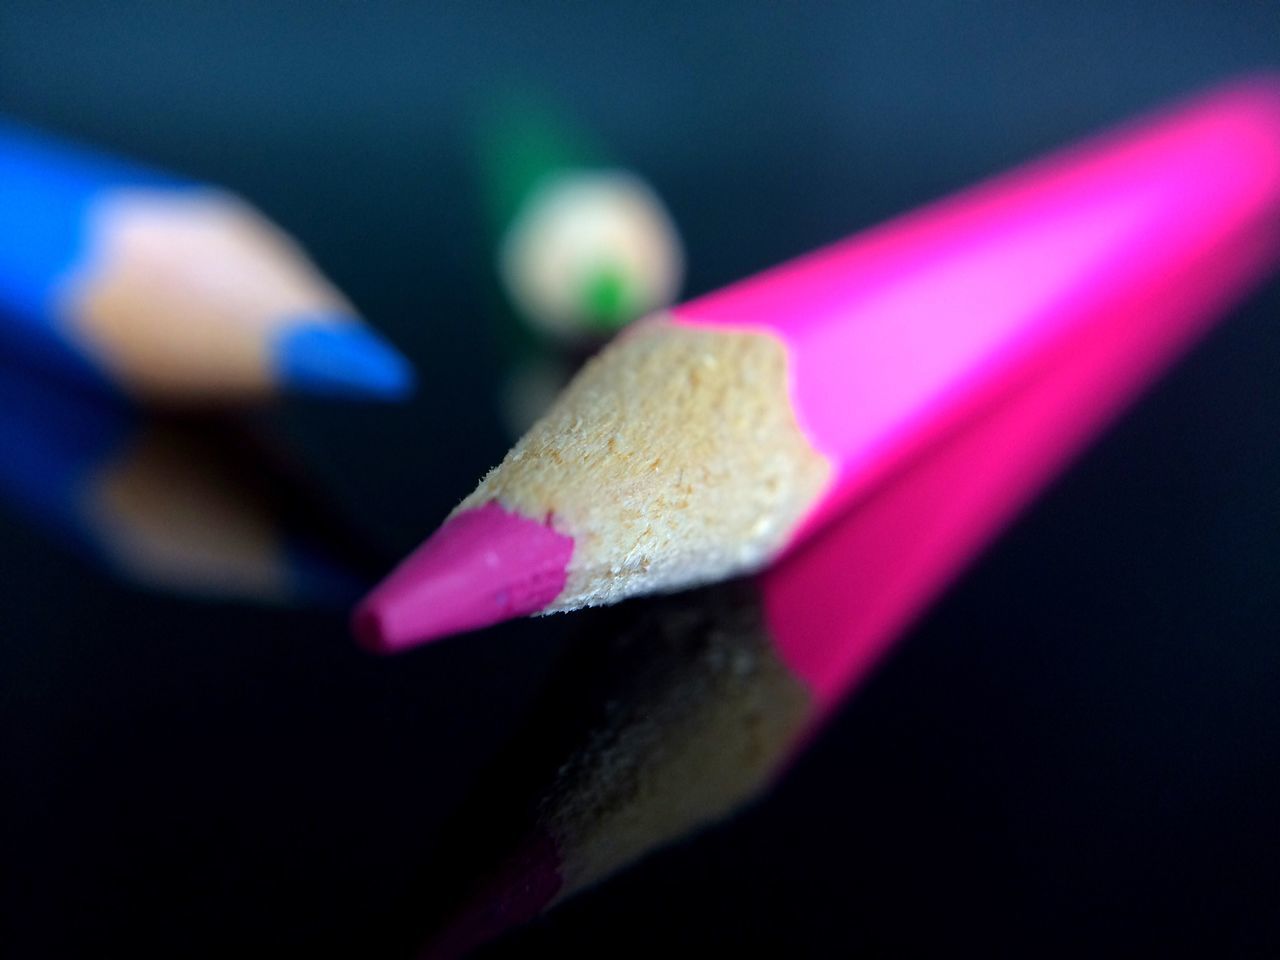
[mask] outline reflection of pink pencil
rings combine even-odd
[[[1219,261],[1275,217],[1280,203],[1280,79],[1264,78],[1232,87],[1173,112],[1052,157],[919,212],[660,315],[630,330],[584,369],[555,405],[436,533],[363,603],[356,628],[369,643],[389,649],[519,615],[609,603],[633,594],[684,587],[760,567],[819,527],[833,511],[865,496],[890,472],[1051,356],[1083,340],[1126,339],[1130,327],[1181,309],[1183,293],[1221,286]]]

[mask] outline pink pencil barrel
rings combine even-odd
[[[806,526],[808,530],[873,483],[877,474],[988,395],[999,392],[1035,354],[1087,327],[1106,327],[1098,335],[1125,337],[1129,316],[1118,314],[1114,305],[1146,296],[1155,298],[1222,246],[1275,214],[1280,203],[1280,78],[1264,77],[1237,84],[1186,106],[1098,138],[890,223],[676,308],[675,317],[683,324],[767,331],[785,342],[792,367],[792,403],[807,437],[837,466],[836,480]],[[1196,282],[1215,283],[1201,271]]]

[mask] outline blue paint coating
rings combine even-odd
[[[102,382],[91,361],[68,339],[56,316],[53,301],[58,286],[85,255],[87,219],[91,205],[107,191],[127,187],[180,188],[191,186],[158,173],[67,144],[17,124],[0,119],[0,311],[0,344],[16,355]]]
[[[284,387],[321,395],[371,397],[390,400],[403,398],[413,390],[414,370],[404,357],[370,330],[352,318],[335,319],[321,318],[288,325],[274,345],[273,356],[277,377]]]

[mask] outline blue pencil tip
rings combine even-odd
[[[407,396],[414,387],[414,372],[408,361],[374,332],[361,324],[352,322],[305,323],[290,328],[276,344],[275,361],[280,382],[285,389],[326,395],[394,400]]]

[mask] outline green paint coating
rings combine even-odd
[[[543,181],[566,170],[600,168],[613,165],[605,152],[586,134],[561,121],[543,106],[531,99],[513,99],[488,112],[480,124],[478,161],[487,211],[494,236],[500,236],[510,224],[524,203]]]

